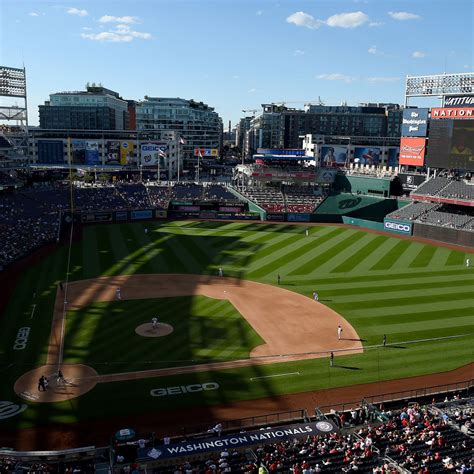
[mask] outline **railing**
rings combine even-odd
[[[222,431],[253,428],[254,427],[267,426],[284,422],[284,423],[299,420],[304,421],[308,415],[305,409],[300,409],[296,410],[293,410],[249,417],[234,420],[222,421]],[[211,428],[212,422],[205,425],[201,424],[184,427],[175,433],[170,433],[171,436],[181,435],[182,436],[197,435],[207,433],[207,430]]]
[[[454,392],[465,392],[467,395],[474,386],[474,379],[460,382],[408,390],[393,392],[389,393],[363,397],[366,403],[375,404],[393,402],[415,398],[421,398],[436,395],[442,395]],[[346,401],[341,403],[319,407],[319,410],[323,413],[330,413],[331,410],[342,411],[346,411],[361,404],[361,399],[351,401]]]

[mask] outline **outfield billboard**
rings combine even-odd
[[[92,165],[98,165],[100,161],[99,158],[99,145],[97,141],[86,141],[85,146],[86,146],[85,155],[85,164]]]
[[[401,165],[420,166],[424,166],[424,161],[426,146],[426,139],[417,137],[402,137],[400,144],[400,153],[399,162]]]
[[[163,167],[165,166],[165,157],[168,152],[168,144],[161,142],[150,142],[146,143],[142,143],[140,146],[140,161],[142,165],[147,166],[157,166],[158,164]]]
[[[377,147],[354,147],[354,163],[357,163],[365,165],[376,165],[380,164],[381,158],[381,148]]]
[[[429,109],[427,108],[418,108],[416,109],[405,109],[403,112],[401,134],[402,136],[415,137],[425,137],[427,133],[427,128]]]
[[[431,119],[474,119],[474,107],[445,107],[443,108],[431,108]]]
[[[444,98],[444,107],[446,108],[459,107],[474,107],[474,96],[470,95],[455,95],[453,96],[448,96]]]
[[[199,156],[199,152],[201,153],[201,157],[205,157],[207,158],[211,157],[215,158],[218,157],[218,149],[212,148],[195,148],[194,151],[194,156]]]
[[[342,165],[346,163],[348,154],[347,153],[347,146],[337,146],[339,145],[330,146],[322,145],[321,148],[321,162],[323,165],[340,164]]]
[[[86,148],[86,141],[84,140],[78,139],[74,139],[71,141],[71,145],[72,163],[75,164],[85,164]]]
[[[412,223],[405,221],[400,221],[392,219],[384,218],[384,230],[400,234],[408,235],[412,235]]]
[[[64,164],[64,150],[63,152],[64,145],[62,140],[38,140],[37,144],[38,152],[38,163],[53,164]]]
[[[109,164],[120,164],[120,142],[118,141],[107,141],[106,144],[106,163]]]
[[[133,155],[134,149],[134,143],[130,141],[123,141],[120,145],[120,164],[124,166],[125,165],[129,165],[134,163],[134,159]]]
[[[134,211],[131,211],[130,216],[132,220],[149,219],[153,218],[153,211],[151,210],[138,210]]]

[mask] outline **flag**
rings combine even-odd
[[[185,139],[181,136],[179,138],[179,143],[185,145],[183,144],[187,144],[186,143]]]
[[[86,171],[84,169],[78,168],[77,171],[77,175],[80,177],[84,177],[86,175]]]
[[[160,157],[165,157],[167,156],[165,151],[161,149],[159,149],[159,153],[158,151]]]
[[[201,149],[198,149],[198,156],[199,158],[203,158],[203,156],[201,152]]]

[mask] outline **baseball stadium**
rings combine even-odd
[[[435,119],[431,110],[430,132],[425,132],[426,151],[413,150],[411,134],[401,137],[399,166],[364,164],[348,159],[343,165],[322,163],[323,146],[314,143],[314,156],[298,152],[290,157],[277,150],[259,153],[254,162],[233,166],[226,180],[187,179],[153,179],[153,170],[131,168],[126,172],[101,168],[101,181],[88,182],[83,178],[98,172],[69,162],[59,169],[37,164],[18,166],[12,161],[12,138],[3,133],[0,179],[0,226],[4,248],[0,252],[0,369],[0,458],[5,472],[343,472],[418,472],[422,447],[430,442],[429,472],[445,472],[469,464],[473,449],[472,394],[474,375],[474,190],[469,159],[456,175],[449,163],[431,144],[439,135],[429,135],[443,119]],[[408,168],[415,159],[425,160],[432,169]],[[467,119],[445,119],[465,127]],[[302,161],[312,159],[317,165],[309,169]],[[401,434],[411,428],[409,441]]]

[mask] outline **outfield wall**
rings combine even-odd
[[[415,222],[413,225],[413,234],[414,236],[457,245],[470,247],[474,247],[474,232],[472,232],[456,229],[443,227],[422,223]]]

